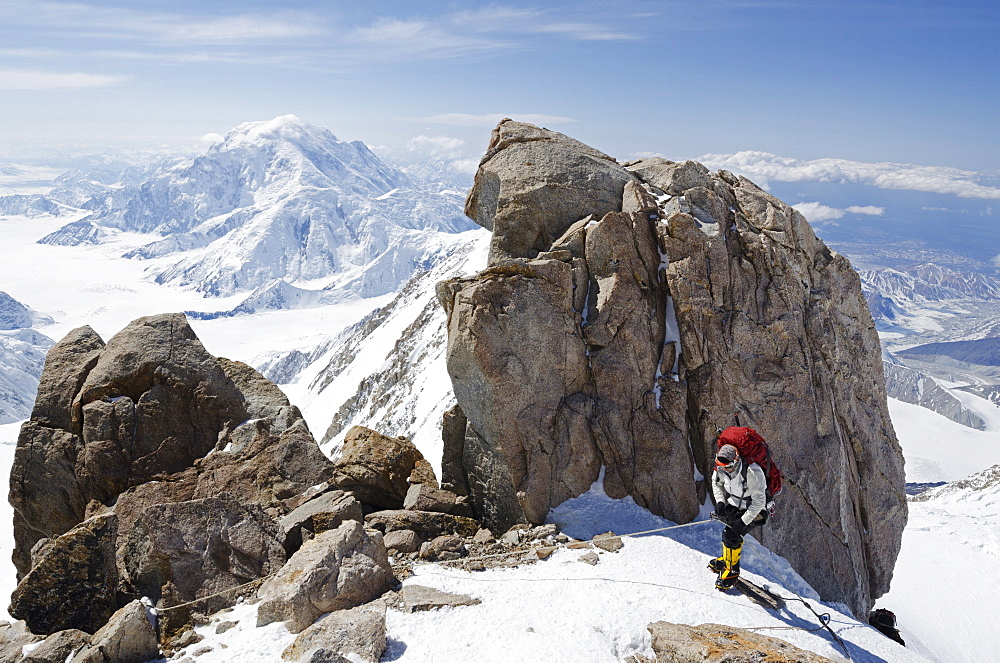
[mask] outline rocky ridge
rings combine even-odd
[[[801,215],[743,178],[709,171],[698,163],[648,159],[622,164],[560,134],[506,119],[496,128],[467,200],[466,214],[493,232],[489,263],[480,275],[441,282],[437,294],[448,315],[448,368],[465,425],[445,447],[454,453],[443,464],[461,466],[473,506],[486,525],[503,529],[516,521],[542,523],[549,509],[587,490],[603,465],[608,496],[634,498],[640,505],[680,523],[693,519],[703,498],[717,430],[733,423],[733,411],[767,438],[786,478],[780,517],[760,533],[761,541],[789,560],[826,599],[844,602],[861,615],[888,586],[906,518],[902,456],[888,416],[878,340],[855,273],[846,259],[826,248]]]

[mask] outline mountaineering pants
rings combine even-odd
[[[745,534],[752,528],[761,526],[767,521],[769,513],[767,509],[763,509],[748,526],[744,526],[740,520],[735,528],[733,525],[727,525],[724,529],[722,535],[722,542],[724,546],[731,548],[738,548],[742,546]],[[744,510],[740,515],[745,512]]]

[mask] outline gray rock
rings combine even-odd
[[[89,644],[91,636],[83,631],[72,629],[57,632],[50,635],[41,643],[21,659],[21,663],[64,663],[71,654]]]
[[[302,547],[275,576],[265,582],[257,594],[263,599],[258,609],[258,627],[276,621],[284,621],[290,632],[299,633],[310,625],[323,613],[351,608],[376,598],[389,590],[394,580],[381,534],[368,531],[357,521],[346,521],[337,529],[324,532],[306,543]]]
[[[285,534],[285,549],[290,556],[301,547],[303,540],[303,529],[313,536],[327,530],[338,528],[346,520],[354,520],[362,522],[364,518],[361,505],[352,494],[341,491],[329,491],[304,503],[282,519],[280,524]]]
[[[429,540],[445,534],[452,534],[465,537],[472,537],[480,528],[480,524],[475,520],[465,517],[435,512],[430,512],[399,510],[388,510],[373,513],[365,516],[365,524],[385,534],[398,530],[414,530],[422,540]]]
[[[593,537],[593,545],[607,552],[616,552],[623,548],[623,544],[622,539],[618,537],[612,532],[608,532]]]
[[[43,639],[29,630],[25,622],[20,620],[12,623],[4,621],[0,622],[0,663],[17,663],[22,660],[24,646],[32,645]]]
[[[464,540],[460,537],[456,536],[443,535],[436,538],[431,541],[426,542],[421,546],[419,555],[421,559],[429,560],[446,559],[456,559],[467,554]]]
[[[403,503],[404,510],[412,510],[449,513],[455,508],[457,496],[451,492],[434,488],[426,484],[412,484],[408,490]]]
[[[477,223],[493,232],[489,264],[495,265],[513,258],[533,258],[541,251],[547,251],[572,223],[589,214],[601,216],[608,212],[620,210],[625,182],[636,179],[610,157],[565,135],[508,119],[501,122],[493,132],[487,152],[483,158],[466,202],[466,214]]]
[[[467,425],[467,420],[460,407],[456,405],[444,414],[442,424],[442,434],[443,446],[441,487],[460,496],[468,496],[468,485],[462,458],[464,449],[465,433]]]
[[[375,605],[367,605],[331,613],[301,632],[294,642],[281,654],[283,660],[307,663],[322,663],[348,661],[347,656],[352,655],[368,662],[377,663],[386,649],[386,626],[384,610]]]
[[[136,595],[148,596],[162,609],[235,587],[276,572],[286,561],[280,528],[254,504],[243,504],[224,492],[217,497],[147,507],[136,521],[123,550],[125,580]],[[161,618],[161,630],[168,635],[188,623],[192,610],[210,613],[234,603],[240,594],[233,592],[184,609],[165,611]]]
[[[494,543],[496,540],[492,533],[489,529],[481,529],[473,536],[473,542],[477,544],[484,545]]]
[[[588,564],[592,566],[597,565],[600,560],[599,556],[595,551],[590,551],[578,557],[578,561]]]
[[[389,599],[388,604],[394,609],[408,613],[420,612],[448,607],[466,607],[480,604],[481,600],[461,594],[446,592],[425,586],[408,584],[403,587]]]
[[[332,482],[342,490],[353,492],[362,503],[380,509],[401,509],[410,484],[411,475],[426,473],[426,462],[419,450],[405,437],[392,438],[360,426],[355,426],[348,431],[340,458],[335,463],[336,474]]]
[[[887,588],[906,518],[902,456],[888,416],[878,339],[855,273],[846,259],[828,250],[798,212],[741,178],[694,163],[647,159],[629,164],[619,207],[601,210],[585,223],[572,223],[596,211],[586,202],[566,210],[567,201],[589,201],[593,187],[578,180],[576,161],[566,165],[565,187],[579,191],[520,195],[524,182],[553,182],[552,169],[566,152],[542,131],[505,122],[498,127],[467,203],[468,213],[495,232],[489,267],[478,275],[442,282],[436,291],[448,317],[447,363],[457,401],[468,422],[461,455],[473,507],[486,526],[500,532],[519,522],[542,523],[550,508],[587,491],[604,465],[604,490],[615,499],[629,496],[646,509],[680,523],[694,519],[708,487],[693,480],[692,466],[708,477],[718,430],[733,424],[733,411],[766,438],[786,479],[777,517],[759,533],[766,546],[789,559],[826,600],[843,602],[862,615]],[[572,262],[527,259],[553,250],[570,250]],[[509,149],[530,140],[530,158]],[[650,211],[653,193],[663,202]]]
[[[157,635],[147,615],[146,608],[140,601],[132,601],[113,615],[106,625],[94,634],[89,645],[85,647],[72,659],[72,663],[139,663],[160,657]]]
[[[418,551],[422,542],[419,536],[412,530],[403,529],[387,532],[384,536],[384,544],[387,550],[395,550],[400,553],[409,553]]]
[[[9,611],[12,616],[24,620],[32,632],[46,635],[69,629],[76,629],[93,633],[103,626],[116,610],[118,583],[115,549],[117,518],[113,513],[87,520],[56,539],[45,549],[37,563],[18,585],[12,595]]]
[[[650,624],[646,629],[652,634],[652,647],[656,655],[656,663],[687,663],[694,661],[709,663],[756,663],[763,660],[775,663],[834,663],[831,659],[798,648],[779,639],[733,627],[714,624],[704,624],[697,626],[680,625],[662,621]]]

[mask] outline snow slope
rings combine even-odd
[[[578,561],[583,551],[564,549],[533,565],[471,573],[434,564],[418,565],[407,582],[479,598],[481,605],[408,614],[390,609],[386,611],[388,646],[382,661],[417,662],[473,660],[485,663],[523,661],[618,663],[631,654],[652,655],[647,624],[661,620],[687,624],[718,623],[754,629],[836,660],[846,660],[845,653],[826,630],[820,630],[816,615],[800,602],[791,600],[783,611],[774,614],[738,595],[721,594],[713,588],[714,577],[706,568],[707,560],[717,555],[721,524],[705,520],[684,528],[627,540],[618,553],[602,553],[595,567]],[[748,577],[794,599],[798,591],[818,613],[829,613],[831,628],[843,640],[854,663],[920,661],[929,660],[900,646],[833,606],[823,605],[783,559],[772,555],[751,538],[750,543],[762,553],[748,552],[744,557]],[[280,624],[254,629],[255,607],[244,605],[219,617],[220,621],[238,619],[240,625],[218,636],[213,623],[198,629],[206,639],[177,654],[179,658],[209,646],[213,649],[197,657],[201,663],[232,661],[278,661],[281,650],[295,639]],[[610,500],[597,485],[590,492],[557,508],[549,518],[575,537],[587,538],[610,529],[620,533],[668,527],[674,524],[653,516],[630,501]]]

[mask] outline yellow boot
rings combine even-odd
[[[725,590],[733,587],[740,574],[739,561],[742,549],[742,545],[735,548],[730,548],[724,545],[722,558],[725,563],[725,568],[722,570],[716,583],[716,589]]]

